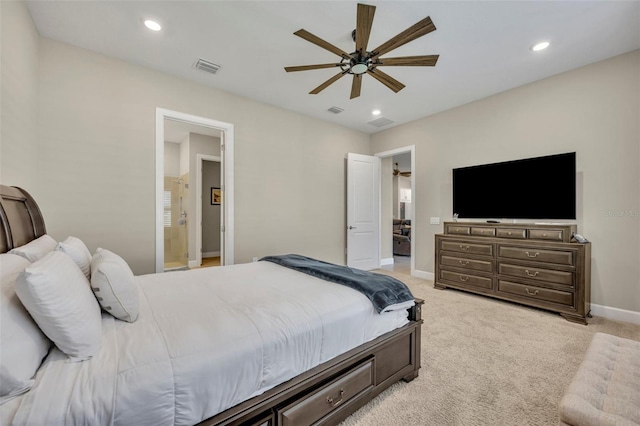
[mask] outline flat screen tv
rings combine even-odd
[[[462,218],[491,219],[576,219],[576,152],[568,153],[453,169],[453,213]]]

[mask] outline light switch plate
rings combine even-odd
[[[435,225],[439,225],[440,223],[440,218],[438,217],[430,217],[430,224]]]

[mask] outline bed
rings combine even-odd
[[[400,380],[410,381],[417,377],[420,364],[421,299],[409,308],[379,314],[368,298],[350,288],[298,272],[270,262],[257,262],[248,264],[146,275],[135,277],[139,311],[135,322],[121,321],[102,311],[100,348],[96,355],[82,362],[69,362],[68,356],[52,344],[36,374],[30,389],[0,405],[0,424],[119,424],[275,425],[337,424],[392,384]],[[3,185],[0,189],[0,254],[25,245],[46,235],[44,220],[36,203],[26,191]]]

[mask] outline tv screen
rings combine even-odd
[[[576,152],[453,169],[453,213],[462,218],[491,219],[576,219]]]

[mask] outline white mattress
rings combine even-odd
[[[139,276],[140,314],[138,321],[132,324],[115,320],[103,313],[103,341],[99,355],[84,363],[68,363],[64,355],[54,348],[36,375],[36,382],[31,391],[0,408],[2,424],[47,424],[184,425],[197,423],[283,382],[363,343],[408,323],[406,310],[377,314],[369,300],[361,294],[344,286],[327,282],[268,262],[259,262],[225,267]]]

